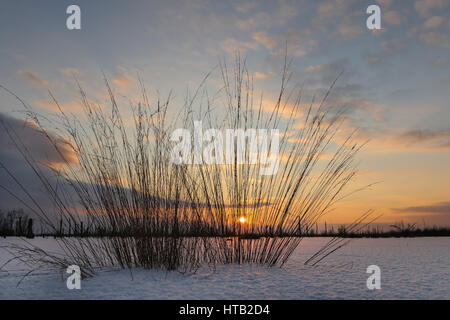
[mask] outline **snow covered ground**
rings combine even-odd
[[[175,272],[140,270],[103,270],[95,277],[82,280],[81,290],[67,290],[65,279],[67,275],[64,271],[37,271],[27,276],[17,285],[30,268],[18,263],[11,264],[0,270],[0,299],[361,299],[450,299],[450,238],[374,239],[357,239],[328,258],[318,267],[305,266],[301,263],[328,239],[322,238],[307,238],[302,242],[284,268],[269,268],[260,266],[240,265],[218,266],[215,272],[204,269],[193,275],[185,275]],[[368,290],[366,286],[367,275],[366,267],[375,264],[381,268],[381,290]],[[54,240],[37,238],[33,240],[43,247],[52,247]],[[0,266],[10,258],[9,254],[0,248]],[[22,240],[13,238],[0,238],[0,247],[8,242],[18,242]]]

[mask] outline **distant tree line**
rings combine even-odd
[[[292,233],[287,233],[281,232],[275,233],[266,225],[265,232],[259,233],[235,233],[230,231],[224,233],[224,237],[232,237],[236,236],[245,239],[257,239],[261,237],[331,237],[354,238],[416,237],[431,236],[450,236],[450,227],[427,226],[419,227],[415,224],[405,224],[403,221],[389,226],[391,228],[387,230],[379,226],[370,226],[356,230],[349,225],[329,226],[325,221],[323,229],[317,223],[308,228],[302,228],[300,223],[296,232]],[[40,231],[39,236],[66,237],[128,237],[133,236],[133,230],[123,230],[117,231],[99,227],[93,228],[91,226],[85,227],[83,222],[68,221],[65,223],[60,219],[58,229],[51,232]],[[0,237],[14,236],[21,237],[34,238],[35,234],[33,228],[33,219],[29,218],[23,209],[16,209],[3,212],[0,208]],[[179,236],[184,237],[207,237],[209,234],[206,226],[198,226],[195,233],[184,232],[180,232]],[[154,236],[162,236],[155,233]]]
[[[33,227],[33,219],[29,218],[24,212],[23,209],[19,209],[11,210],[5,213],[0,209],[0,236],[4,237],[9,236],[25,237],[30,238],[34,238]]]

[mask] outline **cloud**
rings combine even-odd
[[[440,16],[434,16],[425,21],[427,22],[423,25],[428,29],[441,27],[440,26],[445,22],[445,18]]]
[[[235,5],[235,10],[241,13],[247,13],[248,11],[256,9],[258,6],[258,2],[254,1],[246,1],[242,2],[239,2],[239,3]]]
[[[353,24],[341,24],[338,28],[338,33],[345,38],[350,39],[362,33],[364,31],[363,30],[362,26]]]
[[[383,19],[390,25],[399,25],[404,21],[404,17],[397,11],[392,10],[383,14]]]
[[[367,54],[364,58],[367,64],[377,64],[381,62],[381,57],[379,55],[373,54]]]
[[[370,90],[354,80],[357,70],[353,73],[354,65],[349,59],[339,59],[326,64],[311,65],[306,68],[308,77],[305,82],[304,101],[309,101],[313,95],[318,100],[323,96],[327,88],[341,71],[346,71],[338,80],[326,102],[326,105],[335,108],[343,107],[347,110],[345,122],[342,128],[344,134],[352,132],[355,128],[359,128],[358,135],[359,142],[370,140],[370,149],[379,152],[435,152],[450,149],[450,128],[414,128],[408,129],[387,127],[392,113],[388,112],[393,108],[370,98]],[[377,59],[382,58],[394,52],[401,52],[407,49],[403,40],[397,39],[382,42],[383,48]]]
[[[268,50],[272,50],[278,45],[278,41],[272,36],[271,36],[266,32],[257,32],[252,34],[252,38],[256,41],[264,45]]]
[[[346,40],[350,40],[364,32],[365,28],[364,18],[365,10],[360,7],[355,10],[357,1],[351,0],[344,1],[342,0],[328,0],[326,1],[322,1],[317,7],[316,17],[314,17],[313,24],[318,30],[324,31],[334,38],[337,36],[345,39]]]
[[[449,33],[445,32],[431,31],[429,32],[420,32],[418,35],[419,39],[426,43],[426,44],[433,45],[438,45],[448,49],[450,49],[450,38]]]
[[[278,10],[275,15],[275,20],[280,20],[284,23],[288,22],[288,21],[297,16],[298,12],[298,10],[296,6],[289,4],[288,4],[283,1],[279,1],[279,2],[278,6],[277,4]]]
[[[406,42],[400,39],[390,39],[392,40],[384,41],[382,43],[383,53],[388,54],[389,54],[400,52],[404,52],[407,47]]]
[[[249,49],[253,50],[257,49],[258,45],[256,42],[252,41],[248,42],[244,41],[242,41],[232,38],[228,38],[226,39],[220,43],[220,47],[225,51],[232,55],[237,51],[241,51],[239,52],[244,53]]]
[[[307,71],[312,72],[316,72],[324,70],[327,66],[326,64],[320,64],[318,65],[312,65],[307,68]]]
[[[122,67],[118,67],[118,69],[114,74],[112,80],[113,84],[115,84],[121,91],[125,91],[132,87],[134,80],[131,76],[127,74],[125,69]]]
[[[254,72],[253,75],[254,79],[266,79],[274,75],[274,73],[272,72]]]
[[[51,208],[48,194],[43,190],[41,182],[20,153],[8,135],[5,129],[14,134],[23,146],[33,157],[32,161],[37,163],[41,171],[50,179],[55,174],[48,168],[58,169],[62,167],[66,164],[78,164],[77,158],[72,148],[68,145],[67,141],[51,132],[46,132],[54,141],[55,145],[59,148],[60,153],[56,150],[54,146],[37,126],[31,122],[10,117],[0,113],[0,144],[3,146],[0,150],[0,163],[10,171],[14,176],[40,204],[43,207]],[[0,168],[0,185],[9,189],[15,195],[27,199],[22,190],[6,172],[4,168]],[[10,209],[18,207],[24,207],[21,203],[4,190],[0,188],[0,204],[3,209]]]
[[[312,32],[306,28],[291,29],[287,34],[283,34],[269,33],[264,31],[258,32],[254,32],[252,35],[252,39],[266,48],[273,56],[284,56],[287,43],[288,55],[300,57],[305,55],[309,52],[315,50],[319,42],[311,37]]]
[[[392,0],[377,0],[378,3],[385,7],[388,7],[392,4]]]
[[[337,11],[338,11],[342,10],[344,3],[339,4],[337,1],[326,1],[321,3],[320,3],[317,9],[317,11],[319,19],[327,19],[335,15]]]
[[[393,141],[406,146],[424,146],[430,149],[450,149],[450,130],[426,129],[414,129],[405,132],[393,138]]]
[[[275,5],[275,9],[271,11],[260,11],[256,12],[250,16],[246,19],[238,19],[235,23],[238,28],[242,30],[268,29],[273,27],[286,25],[289,21],[298,15],[298,7],[294,5],[287,3],[283,1],[279,1]],[[246,13],[249,11],[254,11],[255,6],[251,4],[246,4],[236,7],[236,10],[242,13]]]
[[[80,71],[76,68],[62,68],[58,70],[64,75],[70,77],[74,77],[72,76],[78,77],[82,75],[82,72]]]
[[[415,9],[418,13],[420,16],[425,17],[429,16],[431,11],[438,9],[442,9],[444,7],[448,4],[448,0],[419,0],[421,1],[416,1],[414,5]]]
[[[60,103],[62,102],[58,101],[59,107],[60,107],[62,111],[75,114],[81,114],[83,110],[83,106],[81,102],[82,101],[74,101],[76,100],[65,103]],[[58,107],[52,99],[48,99],[46,100],[42,100],[36,101],[35,100],[34,105],[45,110],[57,113],[60,111]],[[88,99],[87,100],[91,103],[93,103],[93,101]]]
[[[386,153],[396,153],[415,152],[424,153],[446,151],[450,150],[450,131],[435,129],[419,129],[407,130],[407,131],[387,129],[382,126],[377,126],[372,125],[368,126],[363,126],[359,127],[358,136],[359,141],[363,141],[370,140],[368,147],[371,151],[377,154]],[[346,130],[350,130],[355,126],[354,121],[346,124]]]
[[[371,53],[366,54],[364,58],[369,65],[382,63],[380,62],[386,63],[386,60],[393,54],[405,52],[407,48],[405,41],[398,39],[392,39],[385,41],[381,42],[381,49],[379,52]]]
[[[51,132],[44,132],[33,122],[24,120],[16,119],[0,113],[0,139],[1,145],[6,147],[1,150],[0,157],[5,154],[12,155],[19,155],[13,142],[9,137],[6,130],[13,133],[24,147],[32,154],[36,161],[52,165],[59,165],[63,164],[67,161],[69,164],[73,164],[77,163],[77,159],[73,150],[65,139]],[[54,145],[50,141],[45,134],[47,134],[56,145],[59,151],[56,150]]]
[[[293,115],[296,119],[296,117],[300,117],[302,113],[301,109],[299,110],[295,103],[295,101],[283,99],[279,107],[278,112],[280,116],[286,119],[290,119]],[[273,113],[278,103],[277,96],[272,98],[264,98],[253,105],[253,109],[259,111],[261,108],[261,111],[269,115]]]
[[[429,45],[439,46],[450,50],[450,24],[446,22],[446,17],[434,15],[425,20],[422,24],[418,24],[413,28],[411,30],[411,34],[416,36],[419,40]]]
[[[261,28],[268,28],[273,22],[271,17],[268,13],[264,12],[259,12],[247,19],[243,19],[237,20],[235,24],[239,29],[244,30],[249,30]]]
[[[359,80],[359,72],[353,62],[346,58],[335,60],[325,64],[310,65],[306,68],[306,72],[305,86],[303,90],[303,101],[311,101],[313,98],[318,104],[330,88],[331,84],[337,79],[335,84],[325,102],[325,104],[335,110],[346,110],[347,123],[351,132],[355,127],[367,126],[368,122],[373,124],[385,119],[386,111],[386,106],[375,102],[370,96],[370,90],[362,85]]]
[[[439,68],[439,69],[444,67],[449,64],[449,59],[446,57],[437,57],[429,62],[429,66],[435,68]]]
[[[341,85],[348,81],[348,77],[353,76],[357,73],[356,69],[349,59],[345,58],[342,58],[331,61],[328,63],[313,65],[309,66],[306,70],[310,73],[310,77],[306,81],[315,85],[317,84],[325,88],[329,87],[339,74],[344,73],[340,78],[338,85]]]
[[[41,79],[33,72],[29,70],[20,70],[16,73],[21,76],[33,85],[43,88],[48,88],[49,86],[48,82],[45,81]]]
[[[431,213],[446,214],[450,214],[450,202],[439,202],[433,204],[427,205],[415,206],[399,208],[394,208],[392,211],[404,213],[402,212],[415,213]]]
[[[30,210],[20,201],[10,194],[12,194],[23,200],[32,208],[36,208],[35,204],[29,198],[15,180],[21,184],[41,208],[50,216],[55,213],[56,208],[51,196],[33,170],[21,154],[6,132],[11,132],[22,145],[20,149],[26,149],[27,154],[31,155],[31,160],[45,178],[58,193],[67,208],[73,212],[84,212],[83,206],[75,200],[79,197],[70,183],[64,179],[58,179],[53,169],[64,169],[65,165],[74,167],[78,165],[78,159],[75,153],[66,140],[49,131],[46,132],[53,141],[53,144],[33,122],[13,118],[0,113],[0,156],[0,203],[0,209],[7,211],[16,208],[24,208],[27,213],[31,214]],[[96,186],[87,182],[75,181],[75,184],[81,185],[84,190],[93,194]],[[172,200],[154,197],[154,201],[159,201],[167,204]],[[181,201],[180,206],[192,207],[191,203]],[[13,175],[14,179],[9,176],[5,168]],[[126,188],[122,188],[124,192],[132,192]],[[199,203],[197,205],[206,207],[206,204]],[[59,153],[55,148],[54,144],[58,147]],[[6,188],[9,192],[2,189]]]

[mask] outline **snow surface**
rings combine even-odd
[[[95,277],[82,280],[82,290],[67,290],[65,270],[39,270],[23,278],[31,268],[17,262],[8,265],[0,270],[0,299],[450,299],[450,238],[359,239],[355,239],[348,245],[329,257],[318,267],[305,266],[302,262],[328,240],[324,238],[308,238],[303,240],[286,265],[282,268],[273,268],[251,265],[235,265],[217,266],[215,273],[205,268],[192,275],[186,275],[175,272],[136,269],[132,271],[128,270],[103,270]],[[366,286],[367,275],[366,268],[373,263],[381,268],[381,290],[368,290]],[[38,238],[31,241],[42,247],[53,248],[55,244],[53,239]],[[18,243],[23,240],[16,238],[0,238],[0,247],[8,243]],[[11,258],[9,253],[0,248],[0,266]]]

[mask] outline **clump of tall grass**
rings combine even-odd
[[[272,105],[266,106],[262,96],[255,97],[252,78],[241,59],[237,58],[231,71],[224,62],[219,65],[223,84],[222,88],[211,98],[206,90],[207,76],[192,96],[188,96],[176,116],[168,117],[171,99],[157,100],[152,104],[144,86],[140,80],[141,102],[130,105],[133,112],[132,126],[126,123],[112,88],[105,77],[105,84],[109,98],[108,106],[99,106],[90,101],[82,86],[77,82],[83,108],[83,117],[67,114],[50,93],[58,110],[58,129],[43,126],[41,117],[19,98],[37,128],[57,151],[65,165],[57,168],[50,167],[56,178],[51,179],[12,129],[3,123],[5,130],[41,182],[54,208],[51,213],[38,204],[20,181],[15,180],[26,196],[20,201],[38,217],[47,229],[62,236],[58,239],[64,255],[54,255],[32,245],[20,248],[21,257],[64,267],[76,263],[88,274],[94,273],[96,267],[107,266],[157,268],[190,272],[205,264],[230,263],[256,263],[268,265],[283,265],[301,241],[301,230],[308,230],[344,196],[344,189],[356,174],[355,156],[362,146],[354,141],[354,133],[348,134],[341,143],[336,143],[344,118],[344,110],[327,106],[326,102],[333,85],[320,101],[303,102],[301,88],[288,89],[290,60],[285,60],[279,93]],[[169,136],[178,127],[192,128],[195,120],[203,120],[210,128],[227,129],[278,129],[280,133],[280,167],[275,175],[260,176],[261,164],[240,163],[235,156],[233,163],[200,165],[174,164],[171,157],[172,143]],[[322,259],[343,244],[335,239],[311,258],[316,261]],[[83,233],[91,236],[64,237],[61,233],[62,226],[84,226]],[[67,158],[60,148],[61,140],[75,154],[77,162]],[[325,153],[331,154],[330,160],[322,159]],[[247,148],[244,157],[250,157]]]

